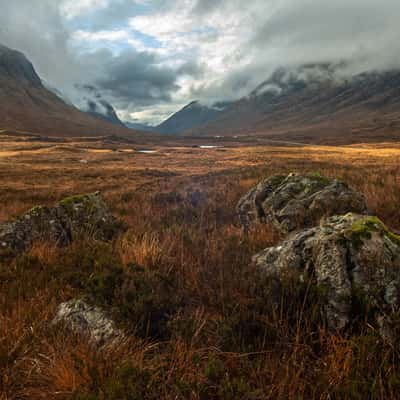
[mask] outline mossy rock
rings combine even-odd
[[[307,174],[290,174],[286,176],[276,175],[261,182],[241,198],[237,206],[237,210],[242,226],[247,229],[256,221],[270,223],[283,234],[318,225],[322,218],[353,212],[366,215],[368,211],[364,197],[343,182],[323,176],[318,173],[311,173]]]
[[[355,222],[351,227],[349,232],[352,237],[357,237],[361,239],[370,239],[374,233],[379,233],[382,237],[385,236],[396,245],[400,246],[400,236],[390,231],[386,225],[377,217],[373,216],[367,216]]]
[[[125,228],[123,224],[114,217],[110,212],[108,207],[102,198],[99,192],[91,194],[79,195],[68,197],[60,202],[57,211],[59,217],[68,228],[72,237],[83,235],[89,235],[98,240],[110,240]]]
[[[283,282],[290,275],[301,282],[308,279],[319,288],[324,299],[324,312],[327,323],[332,329],[342,328],[358,321],[366,321],[380,328],[382,319],[400,310],[400,243],[399,236],[391,232],[379,218],[349,213],[345,215],[332,217],[321,223],[319,227],[308,229],[291,236],[279,246],[268,248],[254,257],[254,261],[266,275]]]
[[[37,206],[15,220],[0,224],[0,258],[8,257],[17,255],[28,250],[36,240],[52,243],[61,246],[65,246],[80,236],[91,237],[98,240],[110,240],[120,233],[124,228],[123,224],[112,215],[99,193],[74,196],[65,199],[53,207]]]

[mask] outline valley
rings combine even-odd
[[[269,228],[256,229],[247,236],[239,226],[235,208],[237,201],[248,189],[265,177],[289,172],[312,173],[342,179],[364,194],[371,211],[382,219],[395,232],[400,230],[399,220],[400,145],[394,144],[339,146],[261,144],[224,142],[224,148],[201,149],[193,146],[201,142],[148,143],[140,146],[119,140],[114,142],[107,139],[32,140],[28,137],[0,134],[0,196],[2,200],[0,222],[12,219],[39,205],[51,206],[67,196],[100,191],[115,216],[123,221],[127,229],[113,244],[102,244],[89,238],[65,248],[57,248],[48,243],[37,242],[28,253],[2,266],[0,270],[0,371],[0,386],[7,399],[61,398],[106,393],[106,399],[120,399],[120,390],[136,391],[146,398],[198,398],[199,392],[209,396],[222,396],[219,390],[231,390],[239,396],[251,393],[257,398],[298,398],[299,393],[308,398],[327,398],[327,392],[354,394],[351,382],[354,376],[360,383],[356,390],[364,396],[371,389],[366,382],[380,376],[390,376],[398,367],[394,358],[397,351],[384,341],[371,328],[345,335],[321,331],[314,337],[315,327],[309,316],[301,320],[301,337],[290,321],[302,306],[289,298],[284,300],[289,308],[284,316],[269,314],[262,292],[258,292],[263,285],[250,265],[251,256],[265,247],[280,242],[279,234]],[[92,286],[97,282],[111,282],[118,274],[117,265],[130,277],[135,264],[146,271],[131,279],[140,279],[137,284],[160,285],[159,276],[175,285],[173,299],[168,287],[158,286],[158,292],[144,292],[146,308],[129,311],[147,314],[185,299],[167,329],[168,342],[153,333],[138,331],[124,344],[115,348],[95,350],[89,339],[49,325],[59,303],[94,289],[99,303],[107,305],[107,286]],[[382,382],[377,387],[388,398],[395,398],[395,386]],[[124,374],[139,374],[141,380],[125,382]],[[271,336],[267,343],[260,334],[265,323]],[[365,344],[366,337],[373,337],[374,348]],[[141,153],[140,149],[154,149],[157,153]],[[210,368],[218,368],[225,372],[210,372]],[[162,329],[153,319],[154,329]]]
[[[400,398],[400,64],[398,53],[399,0],[380,2],[352,0],[342,2],[257,0],[247,2],[188,0],[39,0],[5,0],[0,12],[0,400],[396,400]]]

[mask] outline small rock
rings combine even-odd
[[[387,316],[400,308],[400,237],[390,232],[378,218],[350,213],[343,216],[333,216],[319,226],[293,234],[278,247],[268,248],[253,257],[254,263],[268,276],[281,282],[289,276],[301,282],[309,278],[320,288],[325,300],[324,312],[329,328],[341,329],[358,317],[353,306],[361,299],[369,304],[375,311],[377,324],[382,326],[381,320],[387,321]]]
[[[110,240],[121,231],[121,224],[111,214],[98,192],[93,194],[82,195],[66,198],[54,207],[35,207],[27,213],[13,221],[0,224],[0,257],[3,255],[16,255],[28,250],[34,241],[42,240],[51,242],[61,246],[67,245],[80,235],[89,235],[98,240]]]
[[[89,304],[80,299],[75,299],[70,301],[60,304],[57,310],[53,323],[56,324],[62,322],[66,323],[70,328],[79,333],[88,334],[91,339],[98,345],[110,344],[110,342],[115,342],[123,339],[124,335],[122,331],[116,328],[114,322],[105,315],[104,311],[97,307]]]
[[[359,193],[348,187],[345,183],[315,174],[302,175],[296,174],[291,174],[287,176],[274,176],[261,182],[240,199],[237,209],[241,225],[247,230],[251,224],[257,221],[262,222],[271,222],[281,233],[286,234],[296,230],[318,225],[321,218],[353,212],[361,214],[368,213],[364,197]]]

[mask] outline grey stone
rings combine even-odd
[[[81,195],[67,198],[62,201],[52,208],[40,206],[34,208],[22,216],[13,221],[7,222],[0,224],[0,257],[6,255],[16,255],[28,250],[35,241],[41,240],[51,242],[60,246],[64,246],[70,243],[80,235],[90,236],[99,240],[110,240],[121,231],[121,225],[111,213],[99,193]]]
[[[64,323],[74,331],[79,333],[88,335],[92,341],[99,345],[104,345],[114,343],[124,339],[124,333],[120,330],[116,328],[113,320],[107,317],[103,310],[80,299],[73,299],[73,300],[60,304],[57,310],[53,323],[56,324],[62,322]]]
[[[237,206],[237,212],[241,225],[247,230],[255,221],[272,223],[278,230],[284,234],[301,229],[318,225],[321,218],[353,212],[366,215],[368,211],[363,195],[353,190],[345,183],[315,174],[302,175],[296,174],[290,174],[286,176],[274,176],[261,182],[240,199]]]
[[[324,313],[329,327],[339,329],[348,325],[355,316],[352,306],[360,296],[376,310],[378,324],[383,325],[380,321],[387,320],[386,316],[399,309],[400,303],[400,237],[390,232],[378,218],[350,213],[343,216],[334,216],[322,222],[320,226],[291,234],[280,246],[268,248],[253,257],[254,263],[269,277],[280,282],[289,277],[303,281],[310,279],[320,288],[325,300]]]

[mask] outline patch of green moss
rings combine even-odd
[[[351,238],[354,240],[370,239],[373,232],[380,232],[384,236],[388,237],[394,244],[400,245],[400,236],[395,234],[390,231],[387,227],[378,217],[372,216],[367,216],[357,221],[351,226],[350,230]]]
[[[79,206],[82,210],[86,216],[91,217],[96,207],[94,196],[93,194],[85,194],[83,195],[77,195],[65,198],[59,204],[64,210],[69,217],[75,216],[76,212],[75,206],[79,204]],[[86,229],[90,229],[92,225],[88,224],[89,225],[82,228]]]
[[[389,239],[394,243],[400,246],[400,235],[394,234],[393,232],[387,231],[386,234]]]
[[[90,195],[84,194],[86,195],[76,195],[68,197],[64,199],[60,202],[60,205],[65,206],[71,206],[77,203],[81,203],[86,202],[89,200]]]
[[[42,206],[36,206],[34,207],[30,210],[28,214],[32,216],[37,216],[41,215],[44,209],[44,207]]]
[[[312,172],[305,175],[320,184],[325,186],[331,183],[331,179],[322,175],[318,172]]]
[[[282,175],[275,175],[271,177],[270,176],[269,181],[270,185],[274,187],[279,186],[284,180],[288,176]]]

